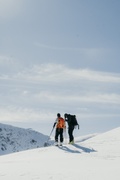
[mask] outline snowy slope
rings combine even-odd
[[[48,137],[38,132],[34,131],[30,129],[25,129],[12,126],[3,124],[0,123],[0,155],[16,152],[34,148],[41,147],[43,146],[45,141]]]
[[[10,180],[8,179],[17,180],[67,180],[65,179],[74,180],[120,180],[120,172],[119,168],[120,162],[120,128],[118,128],[102,134],[100,134],[90,138],[87,135],[86,141],[84,137],[76,138],[76,145],[70,145],[66,144],[61,148],[52,146],[39,148],[32,150],[24,151],[3,156],[0,157],[0,180]]]
[[[115,158],[120,157],[120,128],[117,128],[115,129],[99,135],[95,137],[90,139],[83,143],[83,144],[88,146],[90,143],[90,146],[94,146],[94,147],[97,152],[99,151],[99,154],[94,154],[96,155],[110,159],[114,159]],[[104,152],[104,157],[103,155]],[[82,143],[81,144],[82,146]]]

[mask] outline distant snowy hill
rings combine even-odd
[[[25,129],[16,127],[9,125],[1,124],[0,122],[0,155],[2,155],[15,152],[31,149],[41,147],[45,144],[44,143],[48,137],[40,133],[30,129]]]
[[[89,135],[75,138],[76,143],[74,145],[70,145],[66,143],[61,147],[50,146],[48,147],[43,147],[26,151],[9,154],[5,156],[0,156],[0,180],[38,180],[67,180],[65,179],[74,180],[120,180],[120,127],[112,130],[105,133],[93,135]]]

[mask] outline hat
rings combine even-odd
[[[61,117],[60,112],[59,114],[58,112],[57,117]]]

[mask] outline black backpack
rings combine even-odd
[[[68,123],[69,126],[78,126],[78,130],[79,129],[79,125],[76,118],[76,115],[66,114],[65,115],[65,119]]]

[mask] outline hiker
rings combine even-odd
[[[55,138],[55,145],[58,146],[58,139],[60,135],[60,145],[61,147],[64,139],[63,136],[63,129],[65,129],[66,128],[65,121],[61,116],[59,112],[57,115],[57,118],[53,126],[53,129],[56,125]]]
[[[79,130],[79,124],[78,123],[75,115],[65,114],[64,115],[65,120],[68,124],[68,130],[69,140],[69,144],[74,144],[74,138],[73,133],[75,126],[77,126],[78,124],[78,128]]]

